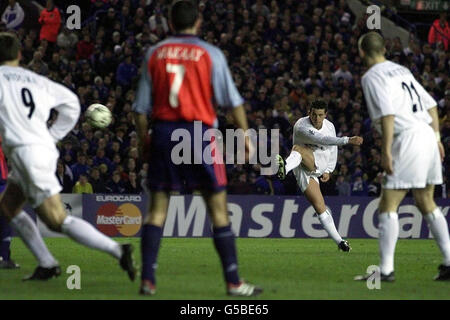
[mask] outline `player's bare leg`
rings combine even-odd
[[[72,239],[79,243],[91,248],[100,250],[110,254],[120,261],[121,266],[128,274],[131,280],[134,280],[136,271],[133,264],[132,253],[132,246],[128,244],[122,245],[108,237],[96,229],[89,223],[77,217],[67,215],[65,211],[59,194],[56,194],[44,200],[35,210],[40,218],[52,231],[64,233]]]
[[[25,203],[25,197],[20,187],[16,184],[10,181],[8,184],[0,203],[0,211],[7,219],[36,258],[38,261],[39,265],[35,272],[30,276],[25,278],[24,280],[45,280],[54,276],[58,276],[61,272],[58,263],[49,251],[44,242],[35,222],[31,219],[29,215],[22,210],[23,206]]]
[[[227,207],[227,194],[225,190],[224,191],[216,192],[203,191],[202,194],[212,221],[213,227],[213,238],[215,247],[220,257],[222,264],[225,280],[227,284],[227,291],[228,295],[237,296],[255,296],[260,294],[263,290],[257,286],[241,281],[238,274],[238,265],[235,242],[235,237],[233,233],[229,219]]]
[[[161,238],[163,231],[163,227],[167,214],[170,196],[167,192],[163,191],[151,192],[149,207],[149,211],[142,228],[141,239],[142,268],[140,294],[145,295],[152,295],[156,293],[156,284],[155,271],[157,267],[157,256],[159,251]]]
[[[434,200],[434,185],[428,185],[423,189],[413,189],[413,195],[417,206],[423,215],[443,256],[443,261],[439,268],[439,273],[435,278],[435,280],[450,280],[450,240],[447,222],[440,209],[436,204]]]
[[[289,156],[285,160],[279,155],[277,155],[277,160],[279,167],[277,174],[278,178],[282,180],[285,179],[286,175],[292,170],[300,165],[302,165],[307,171],[312,171],[316,170],[315,161],[313,152],[310,148],[298,145],[294,145],[292,150]]]
[[[307,189],[304,191],[304,195],[314,208],[317,214],[322,225],[329,235],[336,243],[339,249],[345,252],[349,252],[351,249],[349,243],[340,236],[336,228],[332,215],[326,207],[323,196],[321,192],[319,184],[315,180],[311,178],[308,185]]]

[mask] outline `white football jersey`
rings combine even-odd
[[[336,137],[336,132],[333,123],[326,119],[323,122],[322,128],[319,130],[314,127],[309,118],[309,116],[298,119],[294,126],[293,143],[297,145],[310,147],[313,151],[318,172],[322,174],[326,172],[330,173],[334,171],[336,164],[338,151],[337,146],[348,144],[348,137]]]
[[[394,135],[414,127],[419,123],[425,123],[430,124],[432,120],[428,112],[429,109],[437,105],[436,101],[426,91],[421,84],[417,82],[409,70],[401,65],[388,61],[373,65],[362,77],[362,87],[370,117],[376,129],[381,133],[381,117],[389,115],[394,115]]]
[[[55,143],[68,134],[73,128],[78,120],[80,112],[80,106],[78,98],[74,93],[64,86],[26,69],[20,67],[0,66],[0,134],[3,139],[3,147],[6,153],[13,148],[28,145],[46,145],[54,148]],[[47,127],[50,111],[54,107],[58,112],[57,119],[51,127]]]

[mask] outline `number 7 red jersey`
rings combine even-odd
[[[242,104],[243,100],[234,83],[224,55],[220,49],[194,36],[188,35],[180,35],[168,39],[149,49],[145,57],[140,81],[133,110],[139,113],[148,113],[152,110],[152,118],[156,120],[171,121],[201,121],[205,124],[213,127],[217,127],[217,118],[214,106],[229,107],[236,107]]]

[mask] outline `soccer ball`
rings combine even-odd
[[[99,128],[105,128],[109,126],[112,120],[112,114],[110,110],[105,106],[101,104],[96,103],[91,105],[86,109],[85,116],[87,121],[92,127]]]

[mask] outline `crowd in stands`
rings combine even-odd
[[[338,195],[377,196],[380,192],[382,178],[380,162],[380,136],[372,129],[366,108],[360,81],[365,69],[358,55],[357,39],[366,31],[365,17],[357,19],[344,1],[316,0],[307,1],[289,0],[270,1],[254,0],[235,0],[198,2],[203,20],[200,37],[222,49],[227,58],[236,84],[244,100],[250,126],[255,129],[280,129],[280,153],[286,157],[292,148],[292,126],[299,118],[306,116],[309,103],[320,97],[329,104],[328,119],[334,123],[338,136],[364,136],[363,146],[345,146],[340,148],[336,168],[329,182],[320,184],[324,195]],[[97,13],[93,22],[78,30],[69,30],[64,27],[64,11],[60,9],[61,17],[56,17],[57,7],[49,0],[40,13],[41,29],[26,29],[6,26],[17,33],[23,44],[23,65],[54,80],[62,83],[78,94],[84,111],[90,104],[97,102],[107,105],[115,116],[111,126],[104,130],[95,130],[86,123],[83,116],[71,134],[59,144],[60,152],[57,175],[63,187],[63,192],[93,193],[138,193],[146,191],[145,181],[148,165],[139,156],[131,106],[134,100],[136,84],[143,55],[147,48],[171,34],[167,23],[169,0],[91,0],[91,14]],[[426,39],[412,39],[405,49],[399,38],[386,39],[387,58],[406,66],[438,102],[442,137],[446,150],[444,178],[450,171],[450,57],[448,47],[438,43],[429,44]],[[234,194],[298,194],[298,189],[292,173],[283,182],[272,176],[260,175],[260,165],[228,165],[229,193]],[[226,110],[218,110],[220,129],[233,128],[232,119]],[[439,196],[450,192],[444,186],[439,188]]]

